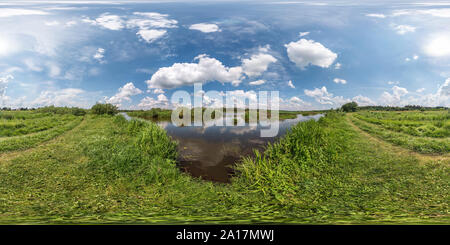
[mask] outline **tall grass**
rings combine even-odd
[[[274,144],[269,144],[267,148],[263,153],[255,152],[255,157],[250,157],[244,158],[241,164],[238,164],[236,168],[239,173],[238,177],[233,179],[234,183],[241,188],[260,192],[274,197],[281,202],[286,202],[289,196],[292,196],[301,192],[301,186],[299,183],[305,182],[305,178],[316,178],[310,175],[311,171],[319,173],[320,171],[330,167],[335,163],[338,152],[342,150],[337,141],[338,138],[330,131],[325,130],[326,125],[338,120],[342,115],[335,112],[329,112],[326,117],[322,118],[317,122],[312,120],[298,124],[289,130],[283,138]]]
[[[88,167],[95,172],[100,173],[110,181],[115,181],[118,179],[126,179],[129,183],[133,183],[137,185],[144,185],[158,183],[164,183],[175,180],[180,173],[175,164],[177,156],[176,143],[170,139],[166,132],[155,124],[137,120],[127,121],[121,116],[116,116],[114,120],[118,130],[109,132],[111,134],[106,137],[98,138],[96,142],[91,142],[84,144],[84,152],[92,161],[89,162]]]

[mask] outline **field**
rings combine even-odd
[[[420,153],[450,153],[450,113],[445,109],[440,111],[432,111],[420,112],[416,111],[396,112],[377,112],[363,111],[352,115],[351,119],[353,123],[363,130],[384,140]]]
[[[155,123],[134,120],[129,122],[120,116],[98,115],[87,114],[83,116],[48,114],[37,112],[7,112],[0,125],[21,124],[22,131],[11,126],[0,140],[0,223],[26,224],[91,223],[160,223],[164,224],[203,223],[230,223],[375,224],[450,224],[449,199],[450,176],[448,152],[449,146],[448,135],[449,115],[447,111],[428,112],[377,112],[362,111],[353,113],[330,112],[318,121],[303,122],[295,126],[281,139],[253,157],[244,159],[236,166],[237,174],[230,184],[213,183],[194,178],[180,171],[176,165],[177,154],[176,145]]]

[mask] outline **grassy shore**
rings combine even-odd
[[[0,159],[0,223],[164,223],[168,224],[191,223],[365,223],[449,223],[448,191],[450,179],[448,158],[424,161],[411,154],[391,152],[388,147],[390,143],[374,141],[354,128],[346,118],[345,114],[331,113],[317,122],[311,121],[300,123],[294,127],[280,140],[252,158],[245,158],[236,168],[238,175],[232,179],[232,184],[218,184],[195,179],[179,171],[175,164],[177,155],[176,146],[163,130],[150,122],[134,121],[128,122],[119,116],[99,116],[87,115],[80,125],[52,140],[21,153],[2,153]]]

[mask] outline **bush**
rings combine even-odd
[[[341,108],[344,112],[354,112],[356,111],[358,106],[356,102],[352,102],[344,104]]]
[[[118,110],[117,106],[110,104],[102,104],[98,103],[93,106],[92,105],[91,112],[94,114],[101,115],[106,114],[110,115],[114,115],[118,113]]]
[[[71,114],[77,116],[84,116],[86,113],[87,112],[83,109],[76,107],[68,108],[70,107],[59,107],[51,106],[47,106],[45,107],[39,108],[36,110],[35,111],[39,113],[44,113],[61,114],[59,115],[67,114]]]

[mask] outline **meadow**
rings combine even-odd
[[[164,224],[207,223],[238,223],[367,224],[448,224],[450,220],[448,198],[450,178],[448,151],[448,137],[438,137],[448,133],[448,116],[447,111],[429,113],[403,112],[376,113],[361,111],[355,113],[329,112],[318,121],[308,121],[297,124],[282,138],[254,156],[245,158],[235,165],[236,173],[229,185],[200,180],[180,171],[176,165],[177,157],[176,144],[163,129],[150,121],[137,120],[127,121],[121,116],[88,114],[74,117],[62,128],[58,126],[39,132],[47,132],[60,128],[59,133],[10,152],[10,147],[0,142],[0,223],[26,224],[93,223],[160,223]],[[420,126],[413,123],[414,128],[435,126],[437,132],[442,128],[447,131],[433,136],[418,136],[406,131],[389,129],[389,122],[414,121],[426,123]],[[41,117],[38,112],[7,112],[14,116],[24,114],[30,121]],[[396,137],[415,137],[402,141],[395,141]],[[398,145],[404,151],[392,151],[393,145]],[[375,123],[367,120],[379,120],[380,124]],[[437,140],[441,146],[434,145]]]

